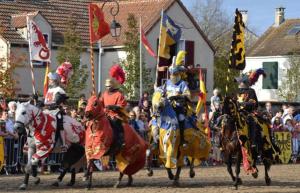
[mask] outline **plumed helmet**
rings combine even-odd
[[[243,82],[244,83],[248,85],[248,86],[252,86],[253,85],[257,82],[260,75],[263,75],[263,77],[266,77],[266,74],[262,68],[260,68],[256,70],[252,70],[248,72],[243,74],[240,76],[235,78],[235,81],[239,83]]]
[[[72,65],[70,62],[66,62],[62,63],[57,69],[56,72],[61,78],[61,83],[66,85],[68,81],[68,80],[72,75],[73,70]]]
[[[116,81],[116,83],[121,84],[123,84],[125,81],[125,73],[121,66],[117,64],[113,65],[110,69],[109,73],[111,78],[109,79],[115,79],[112,81]]]
[[[183,65],[185,54],[186,56],[186,51],[179,51],[176,58],[174,55],[173,59],[172,64],[169,68],[168,71],[169,69],[170,74],[174,74],[184,72],[186,71],[186,69]]]
[[[50,80],[53,80],[60,81],[60,76],[55,72],[52,72],[48,73],[48,76]]]

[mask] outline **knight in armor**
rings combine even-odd
[[[173,59],[173,63],[171,67],[169,67],[170,79],[167,80],[165,84],[167,98],[171,100],[171,103],[176,113],[179,125],[180,135],[180,143],[184,148],[187,144],[187,142],[184,138],[185,121],[187,114],[187,103],[190,99],[191,96],[190,91],[187,84],[182,78],[186,70],[186,69],[183,65],[184,57],[186,53],[185,51],[179,51],[179,52],[176,59],[176,64]]]
[[[122,125],[123,119],[120,115],[119,111],[120,112],[125,109],[125,108],[127,104],[125,97],[119,89],[120,84],[123,84],[125,81],[125,74],[123,70],[119,65],[114,65],[110,70],[110,74],[111,78],[106,79],[105,85],[106,89],[102,94],[101,96],[101,100],[102,100],[105,108],[105,112],[109,119],[112,127],[114,136],[114,140],[116,141],[116,145],[121,148],[125,146],[124,133],[124,129]]]
[[[251,86],[255,84],[259,77],[259,75],[263,75],[265,76],[263,69],[259,69],[255,71],[251,71],[245,74],[243,74],[239,77],[235,78],[235,80],[239,85],[238,84],[237,100],[239,105],[239,109],[241,112],[246,114],[247,122],[247,123],[249,127],[249,136],[251,144],[251,147],[254,148],[258,145],[258,139],[262,136],[259,136],[261,132],[259,132],[254,119],[258,106],[258,101],[256,93],[254,89],[250,88]]]
[[[45,107],[49,110],[49,113],[57,117],[57,121],[56,140],[57,142],[57,139],[60,139],[63,151],[64,150],[66,150],[65,133],[63,125],[63,119],[64,111],[62,107],[62,106],[68,98],[65,91],[64,90],[60,85],[60,76],[56,73],[51,73],[51,71],[48,75],[49,81],[49,88],[45,97],[44,103]]]

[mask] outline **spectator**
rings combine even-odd
[[[282,123],[282,121],[280,117],[275,117],[274,122],[272,125],[272,132],[279,132],[284,130]]]
[[[140,123],[139,130],[140,128],[140,133],[141,133],[143,138],[146,140],[146,133],[147,133],[149,129],[148,126],[148,121],[149,123],[146,113],[142,112],[143,113],[140,113],[139,119],[142,123],[141,125]]]
[[[84,110],[87,104],[87,102],[84,94],[82,94],[81,93],[80,98],[78,102],[78,111],[82,110],[83,108]]]
[[[133,110],[129,112],[129,125],[133,128],[134,128],[137,133],[140,134],[139,129],[139,127],[136,120],[136,115],[134,111]]]
[[[2,109],[0,121],[3,122],[3,127],[5,121],[5,130],[4,134],[5,138],[5,143],[4,141],[5,148],[6,166],[11,166],[8,170],[10,172],[14,173],[16,168],[15,167],[11,167],[15,164],[16,160],[16,158],[17,152],[15,148],[15,139],[16,141],[19,137],[18,135],[14,130],[14,126],[13,121],[9,119],[8,115],[8,111]]]
[[[145,100],[149,102],[149,93],[145,91],[143,94],[143,95],[140,99],[138,105],[142,110],[143,104],[143,103]]]
[[[14,101],[10,101],[8,104],[9,111],[8,112],[9,117],[14,123],[15,119],[15,112],[17,108],[17,103]]]
[[[218,88],[214,89],[213,94],[213,95],[210,100],[211,100],[211,110],[212,112],[219,111],[220,109],[220,102],[221,100],[220,91]]]
[[[290,133],[291,131],[292,137],[292,146],[293,156],[296,156],[298,153],[298,135],[299,133],[296,127],[294,126],[293,121],[292,119],[288,118],[285,121],[285,127]]]
[[[287,119],[293,120],[294,107],[293,106],[289,106],[288,108],[284,110],[282,117],[283,122],[285,123]]]
[[[269,120],[270,120],[274,117],[274,113],[272,109],[272,105],[271,102],[267,102],[265,105],[265,110],[262,112],[268,117],[265,117]]]
[[[280,111],[278,111],[272,119],[271,122],[272,125],[277,117],[278,118],[280,119],[280,123],[283,124],[282,116],[283,112],[281,109]]]
[[[151,113],[150,112],[150,108],[151,110],[150,105],[148,100],[144,100],[142,105],[143,106],[139,108],[141,108],[141,112],[145,113],[145,115],[147,119],[147,121],[150,120]]]
[[[139,106],[135,106],[135,108],[134,106],[132,110],[135,112],[136,115],[136,118],[138,118],[140,114],[140,110]]]

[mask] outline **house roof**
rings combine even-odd
[[[52,26],[52,41],[57,44],[61,44],[63,39],[63,33],[67,28],[66,24],[69,20],[71,18],[78,22],[76,29],[80,35],[84,44],[88,44],[89,40],[88,11],[88,3],[93,2],[88,0],[67,0],[69,1],[61,0],[41,1],[23,0],[18,0],[11,2],[0,2],[0,24],[5,27],[3,37],[12,43],[21,44],[26,44],[27,42],[17,33],[16,28],[26,26],[26,17],[24,17],[24,13],[41,13]],[[167,10],[176,2],[177,2],[193,23],[195,27],[213,51],[214,49],[212,43],[208,40],[199,26],[180,0],[120,0],[119,2],[120,8],[119,13],[116,17],[116,19],[122,26],[122,32],[126,31],[127,27],[127,18],[129,13],[134,13],[137,18],[142,17],[142,26],[146,34],[156,23],[160,21],[160,13],[162,9]],[[119,46],[123,44],[125,33],[121,33],[121,37],[117,39],[107,36],[102,39],[102,46]],[[112,21],[112,17],[109,12],[113,5],[113,1],[105,4],[104,9],[106,21]],[[94,3],[103,4],[96,1]]]
[[[293,52],[299,53],[300,55],[300,33],[299,33],[293,35],[289,35],[288,32],[296,25],[300,25],[300,19],[288,19],[283,22],[280,26],[276,27],[272,26],[261,36],[251,48],[248,53],[247,56],[253,57],[258,56],[277,56],[288,55],[292,53]]]

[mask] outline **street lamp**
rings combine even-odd
[[[110,10],[110,14],[113,16],[113,20],[110,26],[110,28],[111,36],[116,38],[120,36],[121,32],[121,28],[122,26],[115,20],[115,16],[119,13],[119,4],[117,0],[103,0],[104,3],[103,3],[101,8],[103,12],[103,8],[107,2],[114,2],[116,6],[116,7],[113,6]]]

